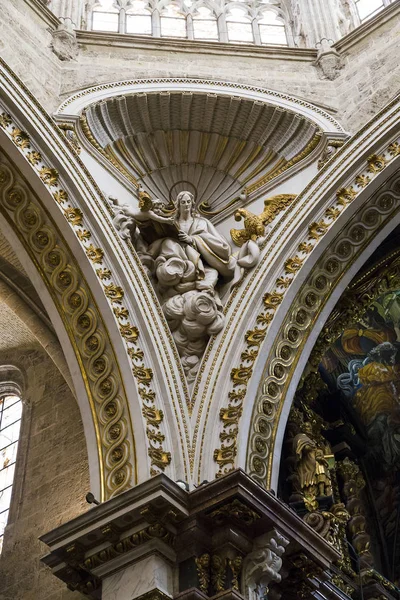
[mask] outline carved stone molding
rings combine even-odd
[[[204,484],[191,492],[184,490],[164,475],[160,475],[96,507],[41,537],[50,548],[50,553],[42,560],[72,589],[81,590],[93,599],[99,598],[99,588],[103,590],[103,599],[115,598],[117,593],[118,600],[146,599],[165,600],[165,596],[183,600],[205,600],[209,598],[231,600],[243,600],[241,589],[246,583],[251,587],[258,586],[259,592],[271,582],[279,583],[283,553],[303,551],[304,560],[321,570],[329,568],[339,557],[337,551],[310,528],[285,504],[263,489],[241,471],[235,471],[225,478]],[[236,501],[258,516],[256,523],[231,512],[230,508]],[[224,522],[215,521],[216,511],[224,515]]]
[[[247,177],[249,170],[247,162],[244,169],[235,169],[239,183],[234,192],[232,188],[229,198],[222,196],[215,199],[216,206],[205,197],[200,209],[215,222],[220,222],[236,208],[244,203],[238,199],[244,186],[248,191],[245,204],[261,194],[267,191],[316,158],[323,143],[322,137],[330,134],[346,137],[344,130],[334,118],[322,109],[305,101],[282,93],[260,88],[227,82],[189,78],[155,78],[151,79],[124,81],[96,86],[75,94],[62,103],[57,112],[56,118],[62,118],[63,114],[82,116],[79,127],[80,139],[87,150],[120,180],[123,185],[134,192],[137,187],[137,176],[129,172],[124,161],[119,159],[119,154],[109,150],[109,146],[117,143],[103,127],[96,126],[99,101],[103,104],[119,106],[116,96],[124,98],[123,103],[131,103],[141,94],[146,94],[150,105],[154,97],[160,95],[168,105],[183,94],[183,98],[204,98],[209,111],[219,103],[236,103],[242,107],[257,100],[257,111],[272,110],[282,110],[288,115],[296,113],[299,120],[305,118],[305,127],[302,137],[308,140],[300,142],[296,147],[291,143],[287,147],[290,151],[290,155],[274,166],[266,155],[261,176]],[[139,170],[150,190],[153,184],[151,178],[163,177],[162,171],[158,174],[160,166],[147,174],[148,168]],[[173,130],[163,133],[167,146],[171,144]],[[158,184],[168,194],[169,187],[167,179]],[[182,112],[190,111],[191,102],[184,101]],[[176,131],[179,139],[189,131]],[[206,133],[203,145],[209,143]],[[260,119],[260,128],[264,120]],[[176,168],[173,164],[167,168]],[[313,128],[314,135],[309,135]],[[138,159],[136,153],[135,166]],[[227,173],[228,178],[233,176]]]
[[[288,344],[282,344],[281,364],[276,365],[276,377],[272,386],[273,397],[257,388],[260,381],[260,371],[267,364],[263,346],[269,347],[279,330],[291,298],[296,294],[304,277],[338,229],[346,223],[346,210],[349,219],[355,208],[368,195],[362,191],[371,183],[371,189],[376,190],[376,179],[383,170],[393,171],[398,148],[396,122],[399,102],[394,102],[343,147],[296,199],[290,209],[275,222],[262,247],[262,255],[259,264],[248,276],[237,293],[230,298],[227,313],[227,324],[222,336],[210,343],[193,395],[203,411],[205,426],[201,422],[199,439],[206,440],[212,438],[216,449],[213,457],[219,468],[214,470],[205,450],[207,441],[203,445],[198,467],[199,479],[214,476],[215,471],[220,476],[236,466],[245,466],[247,460],[244,440],[247,436],[254,395],[264,396],[265,414],[260,423],[262,434],[257,438],[265,473],[268,469],[266,455],[272,461],[269,438],[274,435],[275,409],[280,400],[274,398],[282,389],[278,382],[285,386],[286,378],[281,375],[298,351]],[[219,443],[216,439],[216,428],[209,416],[213,404],[217,406],[220,416]],[[274,456],[274,487],[278,469],[279,453]],[[362,147],[363,161],[358,162],[356,167],[351,164],[360,153]],[[384,156],[385,164],[379,161],[380,154]],[[314,218],[306,219],[311,210]],[[243,426],[247,433],[238,433]],[[263,289],[265,308],[262,307]],[[206,435],[201,429],[207,429]]]
[[[55,31],[51,31],[52,39],[51,47],[55,55],[62,61],[66,61],[75,60],[78,55],[79,49],[76,37],[75,31],[69,28],[62,22]]]
[[[324,252],[311,274],[302,287],[285,319],[278,336],[275,340],[268,359],[268,372],[262,384],[256,403],[249,450],[248,461],[250,472],[259,481],[265,481],[267,476],[269,451],[273,442],[277,416],[281,407],[282,391],[286,387],[311,327],[329,296],[329,292],[362,249],[366,247],[371,239],[398,211],[397,179],[393,178],[387,189],[373,196],[367,204],[360,208],[337,237],[329,249]],[[332,217],[309,226],[310,239],[318,240],[324,236],[330,225],[327,219],[340,216],[340,208],[333,207]],[[338,192],[337,203],[343,207],[352,202],[359,192],[352,186]],[[375,164],[379,164],[379,172],[398,154],[391,154],[391,145],[380,163],[377,157],[372,159],[368,168],[372,173]],[[295,258],[299,263],[286,263],[287,274],[298,272],[305,259],[304,253],[299,253]],[[366,184],[360,175],[358,181],[359,190],[363,189]]]
[[[35,174],[47,188],[69,224],[74,231],[97,275],[117,321],[120,334],[126,345],[126,350],[132,365],[132,374],[138,385],[138,392],[142,402],[142,413],[146,423],[146,433],[149,445],[148,452],[150,460],[150,474],[153,475],[164,470],[171,463],[171,455],[162,447],[166,436],[162,432],[164,415],[162,410],[156,406],[156,394],[152,388],[153,370],[144,364],[144,353],[138,345],[139,331],[132,323],[129,311],[123,304],[125,291],[114,278],[114,274],[109,267],[109,259],[105,255],[104,249],[99,245],[98,235],[88,228],[88,216],[76,204],[76,200],[67,191],[59,172],[45,160],[36,143],[28,133],[24,131],[14,117],[0,107],[0,126],[25,158]],[[125,435],[125,431],[116,424],[113,430],[113,447],[122,435]],[[112,468],[123,458],[118,450]],[[65,123],[66,129],[70,132],[70,123]],[[120,482],[124,486],[131,484],[126,481]],[[133,452],[134,444],[131,444],[129,452]]]
[[[132,461],[133,432],[115,355],[105,328],[90,289],[61,235],[39,201],[8,159],[3,154],[0,158],[0,211],[23,245],[42,276],[57,307],[71,340],[91,404],[94,423],[98,438],[99,462],[101,466],[102,496],[109,497],[128,488],[136,479],[135,465]],[[25,140],[20,133],[18,139]]]
[[[195,193],[197,206],[200,213],[211,218],[226,212],[229,207],[241,205],[239,197],[243,190],[245,195],[254,192],[270,181],[307,158],[321,142],[321,133],[317,125],[302,115],[258,100],[217,94],[210,95],[200,91],[180,91],[158,92],[150,91],[144,94],[133,93],[101,100],[86,107],[80,119],[82,131],[91,145],[126,177],[135,187],[140,183],[152,194],[167,201],[175,194],[186,189]],[[206,184],[218,175],[219,184],[213,190]],[[250,111],[255,125],[249,130],[247,120]],[[278,127],[283,127],[285,136],[277,135]],[[220,112],[228,116],[224,121],[218,118]],[[131,114],[129,125],[125,122],[125,114]],[[159,159],[155,164],[153,158],[158,152]],[[151,129],[143,123],[151,124]]]
[[[338,77],[343,66],[343,62],[338,52],[333,46],[333,40],[329,40],[324,38],[317,44],[318,52],[316,63],[317,68],[318,68],[323,79],[333,80]]]

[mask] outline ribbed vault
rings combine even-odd
[[[244,190],[255,189],[306,157],[318,143],[320,135],[317,125],[299,114],[258,100],[209,93],[176,91],[175,92],[141,93],[110,98],[91,105],[86,110],[82,118],[83,129],[91,142],[122,172],[156,196],[165,199],[187,187],[196,193],[197,203],[204,211],[219,212]]]

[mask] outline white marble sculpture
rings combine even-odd
[[[253,551],[246,558],[243,567],[243,581],[245,597],[249,600],[262,600],[267,597],[269,584],[272,582],[280,583],[281,579],[279,572],[282,566],[282,557],[289,542],[288,539],[275,529],[261,536],[254,541]]]
[[[169,211],[162,202],[152,200],[147,193],[141,192],[138,209],[125,205],[116,210],[115,223],[120,230],[122,237],[130,237],[154,285],[173,336],[189,383],[193,381],[203,354],[210,336],[217,333],[222,329],[224,322],[221,299],[222,291],[234,276],[236,260],[232,253],[230,245],[209,220],[196,214],[193,195],[187,191],[181,191],[175,200],[175,208]]]

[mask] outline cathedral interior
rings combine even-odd
[[[0,22],[0,600],[400,600],[400,0],[2,0]]]

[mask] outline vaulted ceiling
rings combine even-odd
[[[299,114],[259,101],[225,95],[185,92],[161,92],[157,93],[141,93],[110,98],[89,106],[82,117],[83,130],[92,144],[132,181],[139,183],[153,195],[167,200],[186,187],[195,193],[197,204],[206,210],[219,212],[245,189],[252,189],[270,180],[307,156],[318,143],[320,136],[317,126]]]

